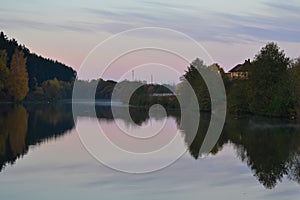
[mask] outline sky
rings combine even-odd
[[[123,31],[144,27],[158,27],[172,29],[183,33],[199,42],[212,59],[203,61],[208,65],[216,62],[227,71],[231,68],[247,59],[252,59],[267,42],[275,41],[284,50],[287,56],[294,58],[300,56],[300,11],[300,0],[283,1],[275,0],[255,0],[249,1],[227,0],[197,0],[177,1],[167,0],[163,1],[151,0],[73,0],[68,1],[46,0],[32,0],[20,1],[14,0],[6,1],[0,0],[1,5],[0,12],[0,29],[10,38],[14,38],[37,54],[57,60],[79,70],[92,49],[108,38]],[[166,70],[160,71],[157,65],[153,71],[154,82],[175,82],[175,75],[169,75]],[[145,33],[133,35],[119,43],[119,47],[124,47],[131,43],[140,40],[148,40],[154,36]],[[96,78],[100,73],[97,67],[86,68],[83,78],[88,79]],[[143,65],[148,67],[148,71],[139,71],[135,67],[135,78],[150,81],[149,65]],[[179,46],[185,45],[181,42],[162,34],[157,40]],[[106,74],[103,78],[110,79],[117,79],[121,77],[115,75],[118,70],[117,68]],[[137,66],[125,68],[130,79],[132,68]],[[109,47],[103,54],[113,54]],[[185,65],[177,74],[184,74]],[[101,54],[97,57],[101,60]]]

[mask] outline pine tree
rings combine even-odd
[[[15,49],[15,51],[12,57],[10,66],[10,70],[8,78],[8,90],[9,94],[13,97],[15,101],[19,101],[23,100],[26,96],[29,90],[28,83],[28,75],[26,67],[26,63],[27,59],[24,57],[24,53],[23,52],[18,50],[19,49]]]
[[[5,50],[1,50],[0,53],[0,91],[6,88],[6,85],[8,77],[9,71],[7,67],[7,54]]]

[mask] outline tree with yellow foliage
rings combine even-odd
[[[59,80],[56,78],[52,79],[54,80],[48,80],[42,83],[42,87],[45,94],[50,100],[53,100],[57,98],[60,92],[61,87],[60,84]]]
[[[9,94],[12,96],[15,101],[19,101],[23,100],[26,96],[29,90],[28,83],[28,75],[27,71],[26,66],[27,59],[24,56],[24,52],[17,49],[15,49],[15,51],[13,55],[12,56],[9,73],[7,85]]]

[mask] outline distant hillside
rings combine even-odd
[[[27,56],[27,70],[29,77],[29,82],[28,82],[30,90],[33,90],[35,86],[40,86],[44,81],[51,80],[55,78],[61,81],[69,82],[73,80],[76,76],[76,72],[72,68],[65,65],[57,61],[52,60],[47,58],[43,58],[43,57],[30,52],[30,50],[23,45],[18,44],[18,42],[14,39],[9,39],[2,31],[0,34],[0,50],[6,50],[8,57],[8,68],[10,65],[11,58],[16,48],[23,51],[26,58]]]

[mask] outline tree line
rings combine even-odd
[[[250,64],[249,71],[249,78],[242,80],[233,80],[227,85],[228,89],[227,93],[228,99],[228,106],[229,110],[235,113],[246,112],[263,115],[282,117],[289,117],[293,118],[300,115],[300,75],[300,59],[289,59],[276,43],[269,43],[263,47]]]
[[[65,98],[72,90],[72,83],[76,77],[76,71],[69,67],[57,61],[47,59],[30,52],[30,50],[23,45],[21,45],[14,39],[9,39],[2,31],[0,34],[0,101],[11,101],[34,100],[51,100],[58,97],[62,97]]]
[[[89,81],[77,80],[78,85],[81,90],[80,98],[84,98],[89,95],[90,89],[93,84],[96,88],[95,98],[109,100],[114,90],[121,100],[129,99],[126,96],[131,88],[139,85],[137,90],[131,94],[129,103],[138,106],[149,107],[154,104],[158,103],[168,108],[179,109],[180,106],[177,98],[173,96],[166,96],[152,95],[156,93],[171,93],[175,92],[180,97],[188,97],[187,90],[189,84],[197,96],[199,106],[202,111],[211,111],[211,100],[206,83],[197,70],[208,69],[215,72],[217,75],[222,77],[226,91],[228,112],[237,114],[246,113],[271,116],[296,118],[295,117],[300,116],[300,58],[292,59],[286,56],[284,51],[280,49],[276,43],[271,42],[265,45],[254,57],[252,61],[248,60],[245,69],[248,76],[241,78],[233,78],[227,73],[217,63],[207,67],[203,61],[198,58],[193,61],[182,76],[181,81],[175,88],[171,86],[156,84],[146,84],[140,81],[123,81],[119,83],[111,80],[106,81],[102,79]],[[76,72],[71,68],[57,61],[50,60],[32,53],[23,45],[19,45],[15,39],[9,39],[2,31],[0,34],[0,101],[20,101],[24,100],[33,101],[45,101],[61,99],[71,99],[74,82],[76,79]],[[181,101],[188,105],[190,104],[190,98],[182,98]]]
[[[249,59],[245,62],[243,72],[246,72],[246,76],[240,77],[232,77],[230,73],[226,73],[222,67],[216,63],[207,67],[202,60],[197,58],[188,66],[186,72],[182,75],[180,83],[174,89],[169,86],[148,84],[138,81],[123,81],[119,83],[114,82],[109,84],[102,80],[98,82],[97,93],[99,97],[105,90],[105,96],[108,100],[114,90],[120,100],[135,106],[140,106],[148,108],[154,104],[160,104],[169,109],[180,109],[180,104],[178,98],[180,98],[180,102],[185,106],[193,109],[194,105],[192,104],[189,92],[189,86],[195,92],[200,110],[210,112],[211,110],[211,98],[206,84],[199,71],[204,70],[208,70],[221,77],[225,87],[227,99],[227,111],[232,114],[249,114],[270,116],[275,117],[296,118],[300,116],[300,58],[292,59],[286,56],[284,52],[276,43],[272,42],[266,44],[254,57],[252,61]],[[170,95],[166,96],[154,96],[153,93],[174,93],[174,96]],[[131,91],[133,87],[136,91]]]
[[[243,78],[232,78],[229,73],[225,73],[223,69],[218,65],[218,74],[220,74],[223,80],[225,86],[227,97],[227,109],[230,113],[239,114],[245,114],[245,113],[278,117],[287,117],[294,118],[300,115],[300,58],[292,59],[286,56],[276,43],[272,42],[267,44],[257,53],[252,61],[247,63],[247,76]],[[211,68],[212,66],[206,67],[201,59],[197,59],[191,63],[183,77],[178,92],[180,94],[184,94],[185,88],[185,84],[190,84],[193,88],[197,96],[200,109],[204,111],[210,111],[211,107],[211,99],[206,85],[203,79],[197,70],[204,67]]]

